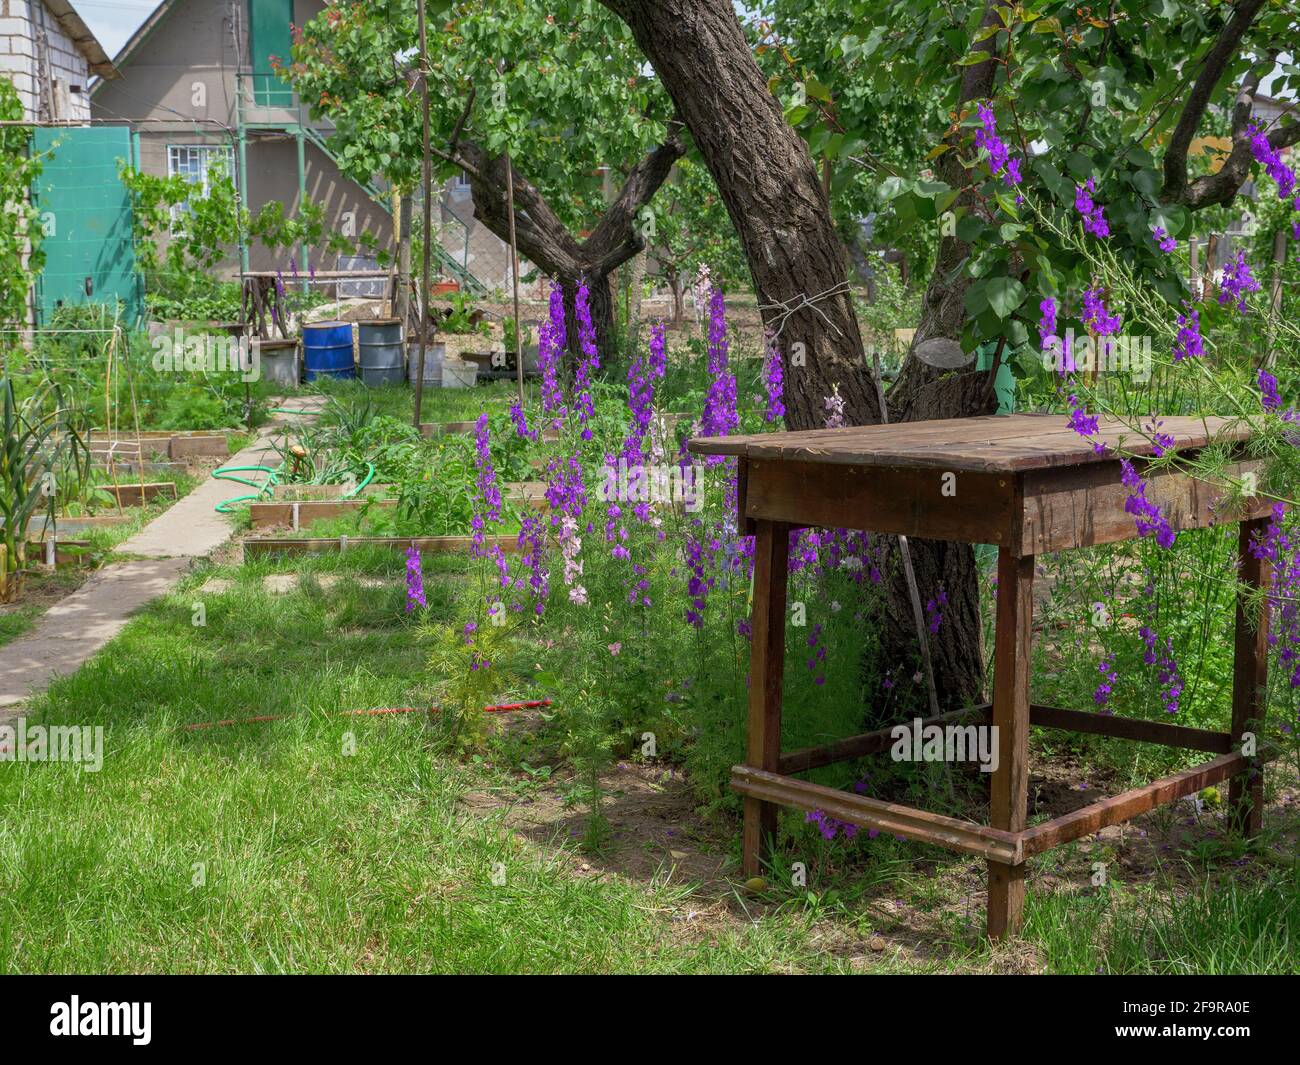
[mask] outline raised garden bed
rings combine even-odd
[[[471,536],[431,536],[427,537],[375,536],[341,536],[335,537],[249,539],[243,542],[244,560],[281,555],[329,553],[358,548],[377,548],[399,551],[415,546],[423,553],[469,553],[474,542]],[[517,536],[484,537],[485,547],[499,546],[504,552],[513,553],[518,551]]]

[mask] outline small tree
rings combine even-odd
[[[646,76],[644,61],[627,27],[592,0],[491,0],[475,3],[429,2],[429,13],[444,18],[442,32],[433,39],[428,71],[434,151],[440,180],[459,172],[471,182],[475,216],[500,238],[507,240],[506,153],[511,155],[518,246],[522,254],[564,286],[570,351],[579,351],[574,302],[579,281],[586,279],[598,344],[608,351],[615,339],[611,273],[644,247],[648,204],[686,148],[672,105],[656,78]],[[297,33],[292,64],[285,73],[314,114],[328,117],[335,126],[330,147],[348,175],[363,181],[379,173],[400,190],[416,186],[423,158],[415,9],[414,0],[373,0],[364,4],[333,3]]]

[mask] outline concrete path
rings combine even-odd
[[[17,714],[4,711],[23,702],[34,687],[47,685],[55,677],[73,672],[120,632],[134,611],[170,590],[190,566],[189,558],[112,563],[97,571],[82,587],[45,612],[33,632],[0,648],[0,720]]]
[[[141,560],[112,563],[97,571],[82,587],[43,614],[32,632],[0,648],[0,724],[21,714],[21,704],[35,691],[44,689],[53,678],[75,671],[118,634],[134,612],[152,600],[168,593],[180,580],[195,559],[205,557],[228,540],[233,530],[229,518],[213,510],[218,502],[254,490],[234,482],[210,478],[120,546],[118,552],[145,557]],[[278,465],[279,459],[271,441],[300,418],[281,414],[259,430],[256,441],[223,463],[227,466]],[[318,411],[326,401],[324,397],[295,397],[286,404],[294,409]]]

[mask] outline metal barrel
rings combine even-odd
[[[363,321],[358,324],[358,342],[360,375],[363,383],[369,386],[402,383],[406,373],[403,337],[403,327],[399,318]]]
[[[309,382],[319,376],[329,376],[343,378],[356,376],[353,356],[352,325],[346,322],[317,322],[303,326],[303,347],[306,378]]]

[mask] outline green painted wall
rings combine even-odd
[[[47,263],[36,284],[37,324],[46,324],[55,310],[62,304],[122,302],[125,323],[134,323],[142,313],[141,284],[134,265],[131,197],[119,177],[119,164],[133,159],[130,129],[104,126],[34,130],[33,150],[46,156],[43,171],[32,190],[33,204],[41,215],[48,218],[43,246]]]
[[[270,58],[275,57],[286,66],[290,60],[293,0],[248,0],[251,67],[254,77],[254,100],[258,106],[285,107],[292,106],[292,89],[277,78]]]

